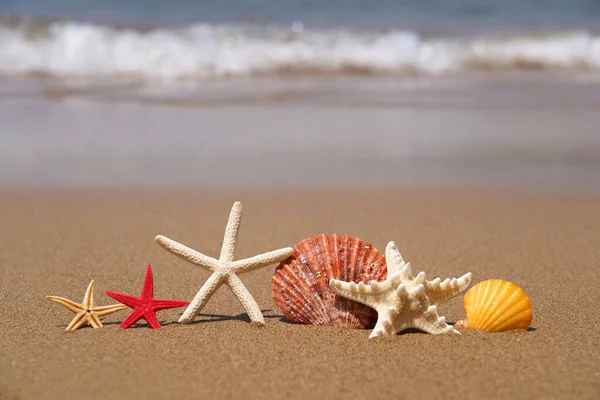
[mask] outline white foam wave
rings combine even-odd
[[[193,79],[289,72],[306,73],[330,73],[353,72],[378,73],[418,73],[436,75],[465,72],[478,68],[504,69],[511,68],[577,69],[600,70],[600,37],[585,32],[567,33],[534,37],[451,39],[424,39],[414,32],[393,31],[384,33],[371,34],[348,31],[307,31],[297,32],[275,28],[253,28],[229,26],[195,25],[179,30],[158,29],[145,32],[77,22],[57,22],[45,26],[42,33],[32,33],[31,27],[0,26],[0,74],[47,74],[63,77],[98,78],[134,77],[155,80]]]

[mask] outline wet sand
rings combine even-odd
[[[123,90],[88,88],[89,93],[73,93],[46,99],[12,90],[0,97],[0,187],[36,188],[161,187],[281,188],[380,187],[399,186],[521,188],[560,191],[600,191],[600,89],[593,75],[580,77],[538,74],[519,76],[490,75],[475,79],[322,78],[211,82],[199,87],[141,89],[134,95]]]
[[[0,349],[0,399],[106,398],[344,398],[524,398],[591,399],[600,396],[599,337],[600,197],[577,195],[528,194],[506,191],[443,189],[365,189],[313,191],[264,190],[144,191],[0,191],[0,314],[2,338]],[[462,328],[462,335],[430,335],[414,332],[368,341],[369,331],[295,325],[286,321],[271,299],[271,279],[276,265],[240,276],[265,313],[266,327],[252,327],[242,307],[226,288],[221,288],[193,324],[181,325],[176,322],[183,308],[158,312],[163,328],[153,331],[143,321],[128,330],[118,329],[129,309],[106,317],[102,329],[83,328],[74,332],[63,331],[74,315],[43,297],[56,294],[80,302],[91,278],[96,280],[95,300],[100,306],[115,302],[103,293],[107,290],[139,295],[148,262],[154,267],[155,297],[190,301],[210,274],[169,254],[154,243],[154,236],[161,233],[214,257],[218,254],[229,209],[235,200],[243,202],[244,210],[236,257],[240,258],[294,244],[311,235],[327,232],[353,235],[371,242],[381,251],[393,239],[415,271],[424,270],[428,276],[455,277],[471,270],[475,281],[499,277],[519,284],[533,300],[534,316],[531,330],[490,334]],[[450,322],[464,318],[460,297],[439,307]]]

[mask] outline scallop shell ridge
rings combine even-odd
[[[491,279],[475,284],[464,296],[464,306],[467,319],[460,323],[466,327],[489,332],[499,332],[516,329],[525,329],[529,327],[532,321],[533,312],[530,300],[524,291],[514,283],[499,279]]]
[[[272,279],[272,291],[274,302],[282,311],[286,318],[294,322],[304,324],[362,329],[370,328],[376,322],[377,312],[369,307],[337,295],[329,288],[329,280],[333,278],[358,283],[384,280],[387,275],[385,256],[380,253],[369,243],[348,235],[322,234],[305,239],[296,245],[292,256],[280,263]]]

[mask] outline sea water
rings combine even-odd
[[[0,76],[47,76],[84,81],[99,79],[117,82],[200,81],[226,77],[289,74],[384,74],[398,76],[418,74],[432,76],[467,74],[479,71],[536,69],[581,72],[600,72],[600,3],[596,0],[442,0],[417,1],[365,0],[218,0],[128,0],[0,0]]]

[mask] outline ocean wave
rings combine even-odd
[[[600,71],[600,37],[588,32],[559,32],[540,35],[518,35],[510,37],[425,38],[412,31],[363,32],[347,30],[311,31],[298,24],[288,28],[262,26],[258,27],[199,24],[177,29],[160,28],[141,30],[70,21],[44,23],[0,22],[0,75],[46,75],[67,78],[93,79],[102,78],[133,78],[143,80],[193,80],[228,77],[279,74],[410,74],[441,75],[467,73],[480,69],[503,70],[531,69]]]

